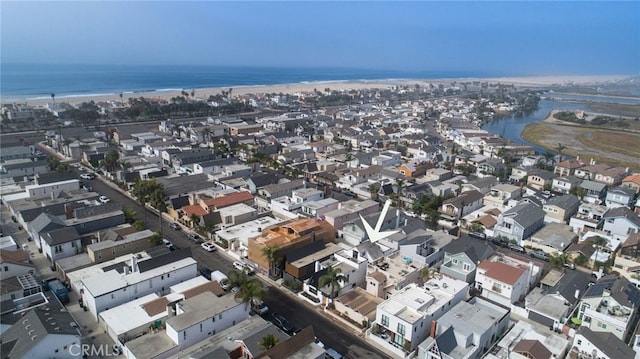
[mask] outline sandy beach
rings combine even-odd
[[[253,86],[232,87],[233,96],[252,94],[263,94],[278,93],[295,94],[314,91],[314,89],[323,90],[327,88],[334,90],[349,90],[370,89],[374,88],[387,89],[391,87],[408,85],[413,86],[417,84],[423,86],[443,84],[448,85],[454,82],[487,81],[493,83],[513,84],[524,87],[543,87],[555,84],[586,84],[600,82],[615,81],[629,77],[625,75],[604,75],[602,76],[556,76],[522,77],[484,78],[415,79],[406,79],[346,81],[332,81]],[[79,96],[56,96],[56,102],[66,102],[72,105],[77,105],[84,102],[93,101],[97,102],[104,101],[120,101],[120,94],[92,94]],[[162,91],[127,93],[123,93],[123,99],[145,97],[143,98],[168,100],[173,97],[180,96],[182,90],[173,90],[171,91]],[[52,101],[49,97],[31,98],[8,96],[2,96],[1,104],[14,103],[26,103],[33,106],[41,106]],[[223,90],[228,91],[228,87],[195,88],[195,97],[199,99],[205,99],[212,95],[220,94]],[[192,89],[185,88],[184,91],[192,92]]]

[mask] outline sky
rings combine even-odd
[[[4,0],[0,3],[1,63],[53,64],[160,65],[190,65],[332,67],[412,71],[456,71],[497,72],[514,75],[621,74],[640,75],[640,1],[618,2],[577,2],[525,1],[503,2],[418,1],[406,2],[333,1],[241,2],[96,1],[74,2],[47,1],[33,2]]]

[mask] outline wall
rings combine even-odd
[[[208,318],[203,318],[202,322],[197,323],[190,327],[178,332],[168,323],[166,327],[166,334],[183,349],[228,328],[248,318],[249,316],[249,306],[244,303],[239,304],[225,311]],[[215,317],[215,321],[211,320]],[[186,340],[185,338],[186,331]]]
[[[13,263],[4,263],[0,265],[0,278],[4,279],[17,276],[22,275],[29,273],[34,273],[34,268],[26,264],[25,265],[21,265]]]

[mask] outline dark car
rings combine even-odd
[[[512,245],[509,245],[509,249],[516,252],[525,254],[526,252],[525,248],[519,245],[514,244],[510,244]]]
[[[204,267],[199,270],[201,271],[199,271],[202,276],[209,280],[211,280],[211,273],[213,272],[211,269]]]
[[[292,335],[295,331],[295,328],[290,324],[286,318],[280,314],[275,312],[272,316],[273,323],[278,327],[288,334]]]
[[[504,240],[503,239],[494,237],[491,240],[492,243],[501,247],[507,248],[509,246],[509,242]]]

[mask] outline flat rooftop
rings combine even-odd
[[[196,324],[208,319],[233,307],[240,305],[244,306],[244,303],[238,303],[234,297],[230,295],[219,297],[210,292],[204,292],[178,304],[179,310],[185,311],[167,320],[167,325],[169,325],[179,332]]]
[[[243,243],[245,247],[248,246],[248,239],[257,237],[261,235],[263,230],[269,227],[284,222],[282,220],[271,217],[262,217],[255,220],[244,223],[227,228],[227,229],[216,232],[216,236],[219,238],[224,239],[228,241],[239,240]]]
[[[144,309],[144,304],[148,303],[160,298],[157,294],[153,293],[132,301],[104,311],[99,315],[113,333],[119,336],[137,328],[148,325],[156,321],[167,317],[167,313],[166,309],[159,313],[152,316]]]

